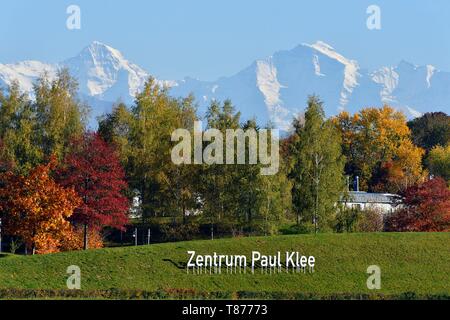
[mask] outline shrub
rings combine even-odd
[[[354,232],[355,230],[356,223],[359,217],[360,213],[359,209],[353,208],[349,208],[345,206],[339,206],[335,217],[334,226],[334,231],[339,232],[337,233],[350,232]]]
[[[199,227],[198,223],[194,222],[190,222],[185,224],[162,224],[160,227],[160,233],[161,231],[163,241],[184,241],[193,240],[199,232]]]
[[[289,225],[284,226],[280,228],[280,233],[284,235],[303,234],[315,233],[314,232],[314,225],[312,224],[303,223],[298,225],[297,224]]]
[[[357,219],[355,227],[355,232],[379,232],[383,231],[384,223],[383,218],[383,214],[379,210],[375,209],[368,209],[360,212]]]
[[[374,208],[367,209],[361,210],[356,208],[352,208],[340,207],[336,215],[335,222],[334,230],[339,233],[348,232],[379,232],[383,231],[384,224],[383,223],[383,214],[378,210]]]
[[[403,208],[393,213],[387,217],[385,225],[386,231],[394,231],[401,232],[405,231],[416,232],[435,232],[450,231],[450,191],[447,187],[446,181],[441,178],[434,178],[422,184],[408,188],[403,194],[404,200]]]

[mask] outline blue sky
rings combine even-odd
[[[450,0],[369,0],[316,0],[312,1],[286,0],[269,1],[261,0],[166,0],[162,1],[142,0],[57,0],[17,0],[11,1],[1,0],[0,11],[0,63],[8,63],[28,59],[57,62],[75,55],[85,46],[96,39],[122,51],[127,58],[161,79],[178,79],[188,76],[209,80],[233,74],[250,64],[255,59],[265,57],[278,50],[292,48],[301,43],[311,43],[322,40],[332,45],[344,56],[358,60],[361,66],[371,69],[381,66],[397,64],[402,59],[421,65],[432,64],[443,70],[450,71]],[[366,27],[366,8],[374,3],[381,8],[382,29],[370,31]],[[81,7],[81,30],[70,31],[66,27],[66,9],[71,3]]]

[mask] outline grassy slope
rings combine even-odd
[[[79,265],[82,271],[82,289],[107,289],[111,288],[152,290],[176,288],[191,288],[204,291],[283,291],[330,294],[335,293],[368,293],[366,286],[366,270],[369,265],[380,265],[382,272],[382,288],[379,293],[395,294],[405,292],[414,292],[420,294],[450,293],[450,233],[406,234],[385,233],[381,234],[327,234],[230,239],[173,243],[147,246],[98,250],[29,257],[7,255],[0,258],[0,288],[45,289],[66,289],[66,268],[70,265]],[[175,264],[187,262],[186,250],[195,250],[206,255],[215,251],[222,254],[250,254],[252,250],[258,250],[266,254],[295,250],[307,255],[314,255],[316,259],[316,271],[312,274],[293,274],[263,275],[259,274],[207,275],[198,275],[186,274],[186,270],[177,268]]]

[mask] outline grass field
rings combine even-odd
[[[419,295],[439,295],[450,296],[450,233],[381,233],[377,234],[333,234],[303,235],[227,239],[209,241],[199,241],[159,244],[147,246],[105,249],[82,252],[72,252],[38,256],[26,256],[2,255],[0,259],[0,290],[66,290],[67,266],[76,265],[81,268],[82,284],[82,291],[109,290],[133,290],[158,291],[185,290],[195,292],[209,292],[224,293],[224,297],[233,297],[233,293],[242,292],[265,294],[271,297],[276,293],[281,296],[293,294],[328,295],[351,294],[373,294],[373,290],[368,290],[366,285],[367,275],[366,270],[369,265],[378,265],[381,269],[381,289],[375,293],[383,295],[399,295],[407,292]],[[265,254],[273,254],[277,251],[299,251],[305,255],[313,255],[316,259],[315,273],[248,274],[187,274],[183,266],[188,260],[187,250],[193,250],[203,254],[210,254],[215,251],[221,254],[244,254],[250,257],[252,250],[257,250]]]

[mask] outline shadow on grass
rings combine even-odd
[[[164,260],[162,261],[169,262],[177,268],[180,269],[185,269],[187,265],[187,263],[183,262],[176,262],[170,259],[163,259]]]

